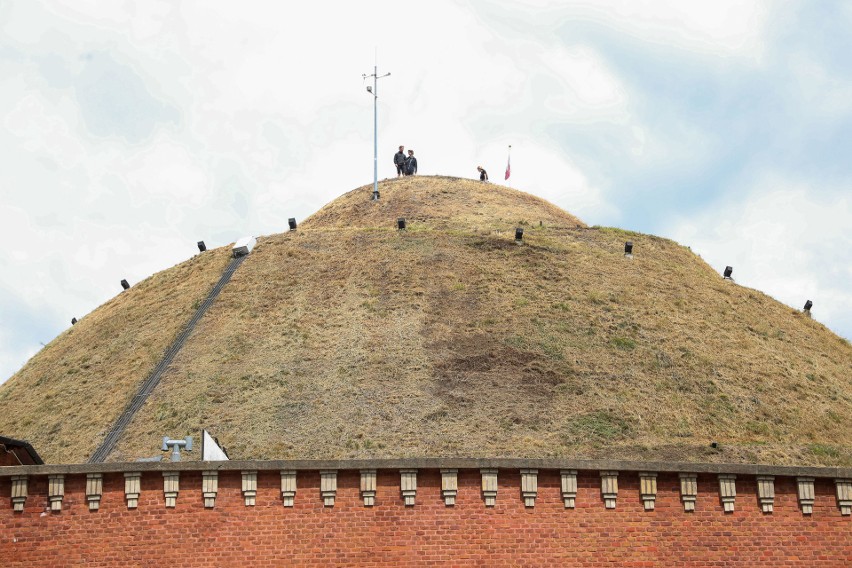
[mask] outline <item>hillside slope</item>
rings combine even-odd
[[[852,347],[818,323],[756,291],[728,282],[689,250],[669,240],[615,229],[592,228],[539,198],[499,186],[449,178],[415,177],[381,183],[381,201],[369,202],[371,187],[358,188],[323,208],[292,232],[263,237],[212,307],[110,457],[112,461],[156,454],[161,435],[184,436],[206,428],[218,436],[233,458],[321,458],[435,456],[498,457],[593,457],[850,465]],[[65,417],[10,419],[40,397],[45,371],[80,361],[82,346],[65,333],[0,389],[0,433],[30,440],[48,461],[84,461],[102,438],[102,422],[80,418],[121,412],[96,397],[72,405],[79,435],[49,429]],[[176,324],[176,304],[166,302],[167,286],[139,286],[133,303],[145,303],[150,325]],[[97,348],[98,364],[86,369],[107,382],[123,362]],[[210,276],[199,280],[190,297],[204,296],[225,254],[219,249],[209,257]],[[634,241],[634,259],[623,257],[624,240]],[[525,227],[523,245],[514,243],[514,226]],[[409,220],[407,231],[396,231],[397,216]],[[143,381],[145,365],[138,365],[135,380]],[[40,359],[56,353],[49,367]]]

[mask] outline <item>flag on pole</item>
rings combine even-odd
[[[507,167],[505,173],[505,180],[508,180],[511,174],[510,158],[511,146],[510,144],[509,147],[509,155],[507,161]]]

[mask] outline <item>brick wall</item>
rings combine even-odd
[[[677,473],[659,473],[654,511],[645,511],[639,493],[639,478],[635,472],[621,472],[616,508],[604,508],[599,471],[579,471],[575,509],[566,509],[561,496],[559,470],[539,470],[535,507],[524,507],[519,470],[499,470],[496,505],[489,509],[483,502],[479,469],[459,470],[456,506],[445,506],[441,492],[441,475],[437,469],[418,470],[416,504],[406,508],[401,497],[399,470],[378,470],[375,506],[365,507],[359,490],[360,476],[358,470],[339,470],[334,507],[322,505],[319,471],[299,471],[294,508],[283,507],[279,470],[258,471],[256,506],[245,506],[240,471],[220,471],[214,508],[204,508],[201,471],[182,471],[176,508],[165,508],[161,471],[143,472],[138,509],[127,509],[123,473],[104,473],[100,509],[90,512],[86,497],[86,474],[66,474],[61,511],[50,512],[47,475],[29,475],[24,511],[12,511],[10,477],[0,477],[0,565],[5,567],[58,566],[136,566],[173,565],[194,567],[336,565],[389,566],[477,565],[482,566],[852,566],[852,518],[839,512],[833,479],[816,479],[813,515],[803,515],[799,505],[795,477],[775,477],[774,513],[763,513],[758,502],[755,476],[737,476],[735,512],[723,512],[716,474],[699,474],[695,513],[684,512]]]

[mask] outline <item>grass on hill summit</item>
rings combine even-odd
[[[382,182],[380,203],[369,202],[370,185],[345,194],[300,224],[298,231],[263,237],[204,318],[112,454],[112,462],[156,454],[159,436],[196,434],[206,427],[227,447],[232,459],[412,457],[417,456],[606,458],[829,465],[850,465],[852,347],[820,324],[760,293],[726,280],[685,247],[662,238],[610,228],[590,227],[543,200],[500,186],[450,178],[415,177]],[[56,371],[83,357],[100,356],[85,397],[62,407],[55,417],[0,423],[0,431],[13,435],[7,424],[20,428],[49,461],[84,461],[100,440],[102,424],[120,412],[130,384],[144,380],[143,364],[113,394],[98,396],[125,362],[115,353],[85,346],[133,332],[131,326],[99,332],[85,343],[62,336],[13,378],[13,396],[0,387],[0,404],[11,414],[42,393]],[[82,321],[102,312],[136,314],[142,305],[152,328],[178,329],[195,298],[204,296],[226,261],[226,250],[192,260],[199,277],[192,292],[167,302],[169,287],[185,264],[160,274],[156,285],[135,287],[127,305],[101,307]],[[43,425],[64,420],[73,415],[80,436],[62,432],[61,442],[51,443]],[[622,255],[625,240],[634,241],[634,259]],[[17,385],[42,379],[26,397]],[[514,227],[525,227],[523,245],[514,243]],[[96,425],[79,420],[90,413],[104,416]],[[406,217],[408,230],[396,231],[396,218]]]

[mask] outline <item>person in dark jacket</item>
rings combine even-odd
[[[480,166],[477,166],[477,169],[480,173],[480,180],[483,181],[488,181],[488,175],[486,170]]]
[[[408,150],[408,156],[405,161],[405,175],[407,176],[416,175],[418,167],[417,160],[414,156],[414,150]]]
[[[401,145],[398,152],[394,156],[394,163],[396,167],[398,177],[405,175],[404,167],[406,159],[404,151],[404,146]]]

